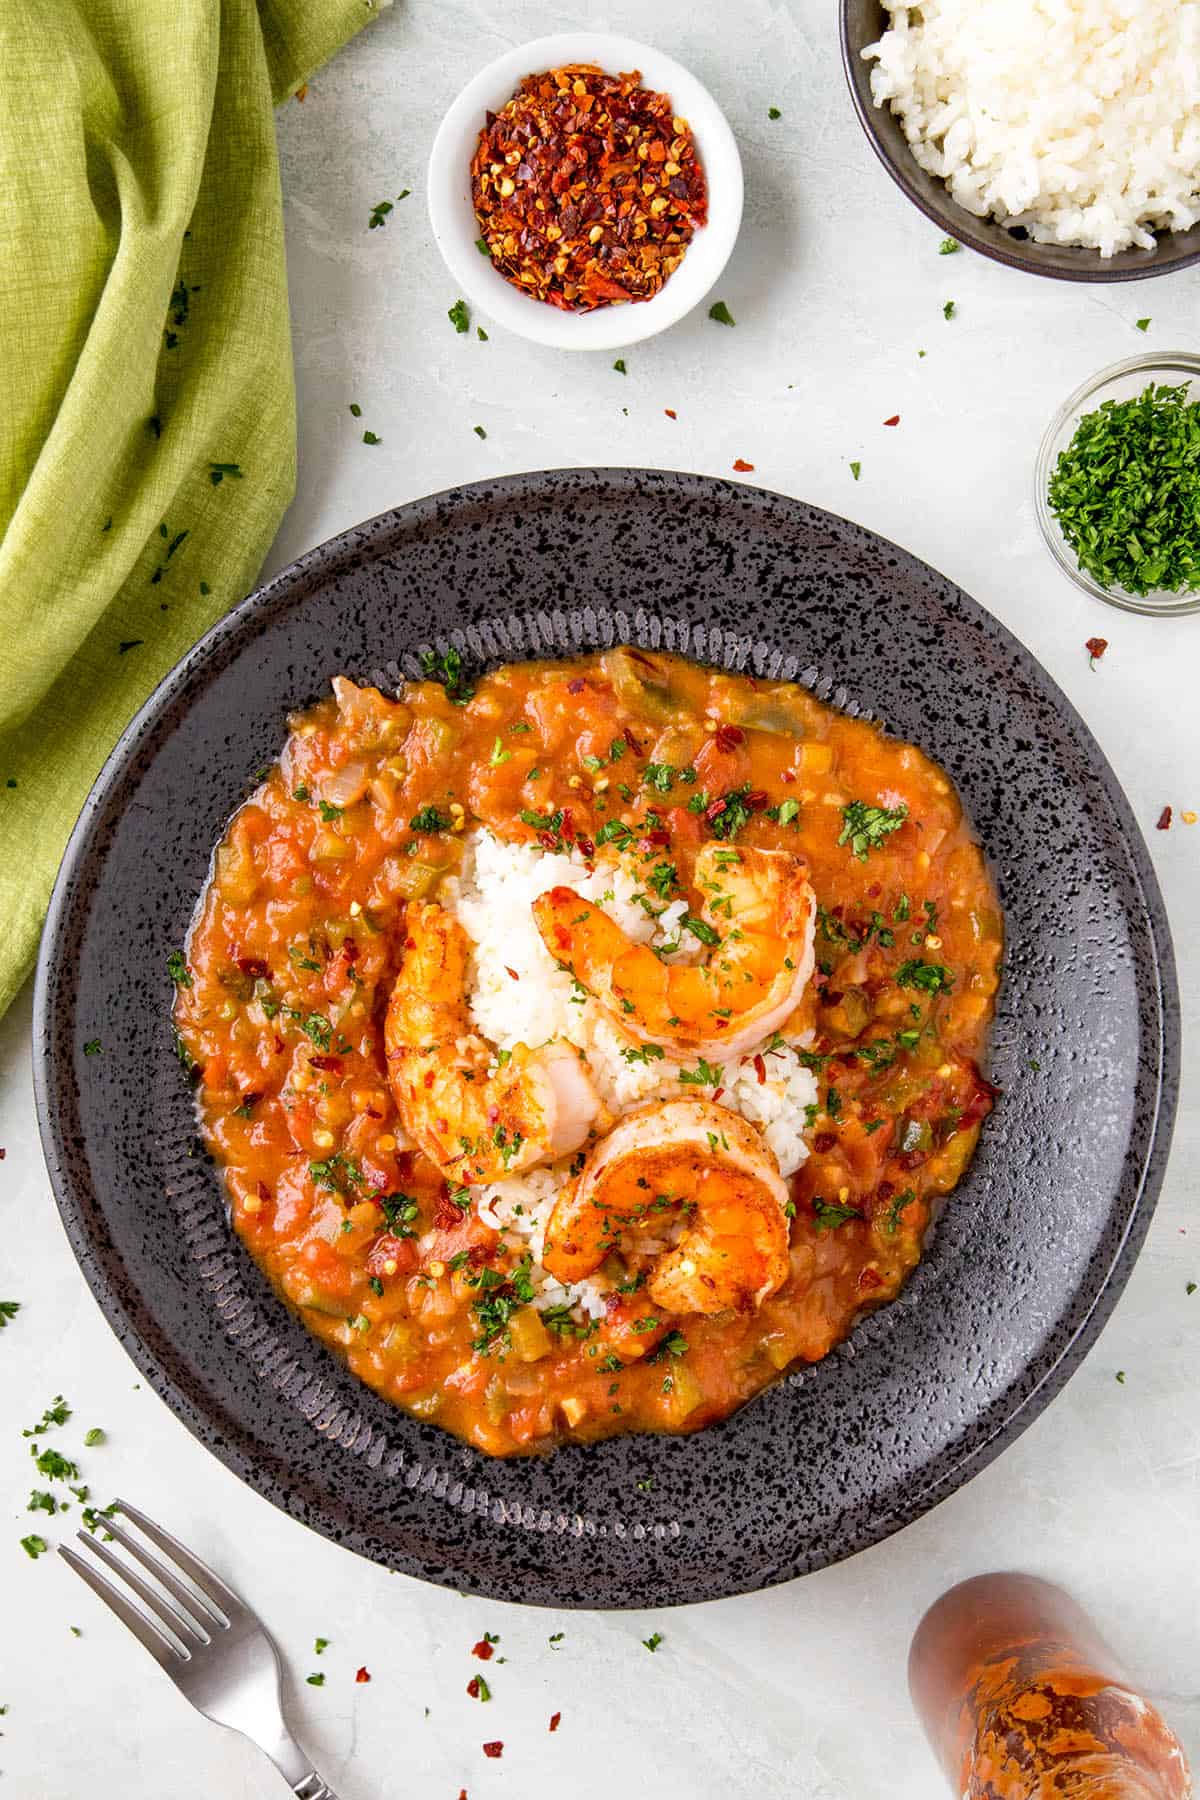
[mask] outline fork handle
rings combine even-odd
[[[333,1791],[316,1771],[312,1770],[291,1788],[297,1800],[339,1800]]]

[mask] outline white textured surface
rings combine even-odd
[[[124,1794],[183,1800],[199,1791],[262,1800],[286,1791],[256,1753],[195,1717],[64,1567],[20,1553],[31,1470],[19,1432],[60,1389],[77,1409],[63,1449],[99,1423],[111,1441],[82,1457],[99,1496],[125,1490],[214,1561],[269,1619],[286,1654],[296,1729],[344,1800],[483,1800],[555,1790],[586,1800],[655,1793],[657,1800],[931,1800],[939,1785],[905,1700],[903,1662],[917,1614],[952,1579],[1012,1563],[1065,1580],[1094,1610],[1200,1756],[1200,1409],[1195,1378],[1200,1327],[1200,1225],[1196,1203],[1200,1119],[1187,1082],[1172,1164],[1146,1249],[1099,1345],[1041,1420],[975,1482],[903,1534],[846,1564],[772,1593],[655,1616],[554,1615],[470,1601],[377,1570],[300,1528],[239,1485],[170,1415],[119,1350],[79,1277],[52,1207],[32,1120],[26,996],[0,1029],[0,1296],[26,1303],[0,1340],[0,1706],[0,1793],[36,1800]],[[859,135],[837,65],[832,0],[713,7],[620,0],[585,22],[650,38],[710,84],[739,136],[747,174],[747,221],[721,291],[738,321],[733,331],[697,316],[628,356],[625,379],[610,360],[543,351],[503,335],[456,337],[444,314],[456,297],[429,240],[419,183],[432,130],[457,85],[507,44],[582,21],[561,5],[410,0],[369,29],[280,119],[301,410],[301,487],[272,559],[272,568],[368,513],[463,479],[545,465],[638,462],[725,474],[738,455],[757,464],[754,480],[855,516],[943,569],[1009,624],[1060,681],[1101,739],[1147,831],[1174,924],[1188,1021],[1197,1019],[1200,826],[1152,830],[1162,804],[1200,807],[1195,675],[1200,621],[1137,621],[1087,603],[1055,570],[1036,536],[1028,486],[1038,435],[1058,400],[1090,371],[1144,347],[1194,347],[1200,272],[1120,289],[1079,289],[1018,276],[966,255],[938,257],[939,234],[894,191]],[[467,1699],[471,1646],[485,1628],[502,1634],[490,1706]],[[385,229],[367,232],[370,204],[408,187]],[[1105,663],[1090,673],[1082,641],[1095,632],[1111,639]],[[652,1658],[638,1642],[655,1628],[665,1640]],[[491,1737],[507,1745],[499,1763],[480,1756]],[[319,1664],[310,1652],[315,1634],[334,1640]]]

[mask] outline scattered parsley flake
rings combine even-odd
[[[627,372],[627,367],[624,358],[617,358],[612,365],[614,371],[626,376]]]
[[[470,314],[466,301],[460,298],[448,309],[447,316],[458,334],[464,334],[468,332],[470,323]]]
[[[15,1317],[21,1308],[21,1303],[13,1301],[0,1301],[0,1329],[4,1329]]]
[[[860,460],[852,460],[849,464],[850,469],[853,478],[856,482],[860,480],[862,465]]]
[[[371,446],[378,446],[382,441],[381,437],[372,431],[364,430],[361,441],[364,445]]]
[[[960,250],[961,246],[957,241],[950,237],[946,237],[941,242],[939,246],[939,254],[944,256],[956,253]]]
[[[870,851],[881,848],[887,837],[900,828],[908,816],[907,806],[903,803],[895,809],[889,809],[854,800],[843,807],[843,826],[837,842],[839,846],[849,846],[857,860],[865,862]]]
[[[708,317],[712,320],[727,326],[734,326],[736,322],[726,303],[722,300],[715,303],[709,308]]]
[[[84,1437],[84,1444],[88,1449],[106,1443],[106,1432],[101,1428],[90,1428]]]
[[[943,318],[950,321],[955,315],[956,311],[956,302],[953,300],[947,300],[943,306]]]
[[[1151,318],[1147,317],[1136,320],[1135,325],[1138,330],[1143,333],[1147,332],[1151,323]]]
[[[657,1651],[664,1640],[662,1633],[655,1632],[647,1639],[642,1641],[645,1648],[652,1653]]]
[[[769,106],[767,117],[773,121],[782,117],[781,109],[776,106]]]
[[[487,435],[485,428],[478,424],[473,427],[474,432],[481,440],[486,439]]]

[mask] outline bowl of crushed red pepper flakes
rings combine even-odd
[[[601,34],[581,33],[547,37],[505,54],[472,80],[449,109],[434,143],[429,170],[429,207],[435,236],[459,290],[477,309],[520,334],[558,347],[604,349],[632,344],[677,321],[704,297],[725,267],[740,225],[743,180],[734,136],[711,95],[683,67],[648,46]]]

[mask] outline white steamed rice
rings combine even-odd
[[[1036,241],[1094,248],[1106,257],[1130,247],[1153,248],[1152,230],[1185,230],[1200,220],[1200,3],[1196,0],[923,0],[919,6],[884,0],[892,21],[881,39],[862,52],[872,62],[872,97],[898,114],[917,163],[946,182],[952,197],[970,213],[1025,228]]]
[[[506,843],[482,829],[469,839],[459,880],[443,898],[473,940],[471,1012],[478,1033],[500,1050],[522,1042],[534,1047],[554,1037],[565,1037],[584,1053],[591,1079],[606,1105],[617,1114],[655,1098],[710,1097],[713,1090],[680,1084],[678,1062],[629,1062],[622,1052],[631,1046],[591,997],[583,996],[547,951],[533,921],[531,901],[555,885],[568,885],[608,913],[632,939],[659,947],[676,941],[687,902],[682,898],[665,907],[639,883],[636,866],[616,857],[598,861],[590,874],[579,852],[550,853],[535,845]],[[785,1177],[797,1169],[809,1154],[803,1136],[818,1098],[815,1077],[790,1045],[765,1053],[766,1080],[761,1083],[751,1056],[724,1065],[721,1102],[759,1126]],[[539,1264],[546,1226],[557,1193],[567,1178],[567,1161],[472,1190],[479,1217],[533,1255],[532,1275],[538,1307],[571,1305],[580,1316],[601,1316],[606,1286],[601,1278],[565,1288]],[[703,952],[687,937],[673,960],[684,961]]]

